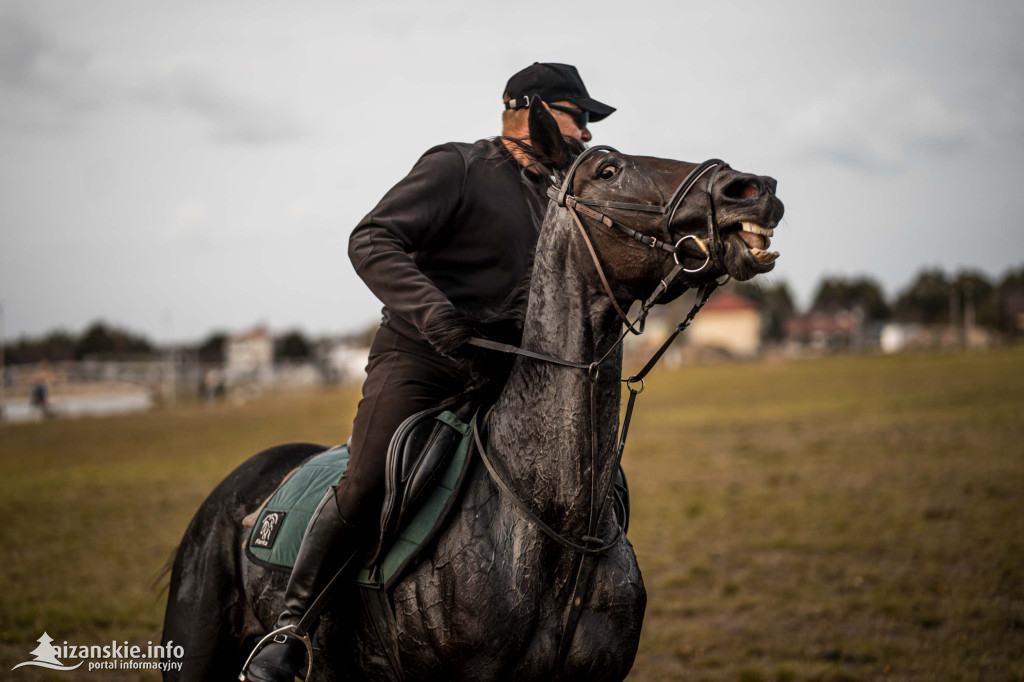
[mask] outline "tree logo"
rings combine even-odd
[[[74,670],[82,665],[85,661],[80,661],[77,665],[70,667],[64,665],[58,660],[59,649],[51,645],[52,639],[45,631],[42,636],[37,640],[40,644],[37,648],[30,653],[37,659],[33,661],[24,662],[15,666],[12,670],[25,666],[36,666],[54,670]]]

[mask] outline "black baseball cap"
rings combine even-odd
[[[504,92],[512,99],[505,108],[516,109],[528,106],[531,97],[536,94],[544,101],[550,103],[562,101],[568,101],[588,112],[590,121],[595,122],[602,120],[617,109],[591,98],[576,68],[568,64],[536,62],[510,77]]]

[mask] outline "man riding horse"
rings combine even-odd
[[[545,177],[535,172],[529,154],[528,107],[536,95],[555,118],[562,135],[582,143],[591,140],[588,124],[605,118],[616,109],[591,98],[575,66],[555,63],[535,63],[512,76],[505,87],[501,137],[485,139],[472,144],[448,143],[431,149],[353,230],[348,251],[357,273],[384,304],[383,319],[371,347],[363,393],[353,425],[348,468],[338,484],[326,492],[307,528],[287,586],[284,609],[275,628],[294,628],[336,574],[355,572],[358,556],[381,513],[386,452],[393,433],[406,418],[465,390],[465,376],[452,358],[473,329],[467,318],[504,301],[522,281],[531,261],[547,202]],[[291,682],[304,664],[306,649],[300,637],[308,633],[284,630],[254,656],[239,679],[266,682]]]

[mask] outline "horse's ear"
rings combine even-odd
[[[528,119],[531,146],[537,158],[553,172],[564,169],[568,164],[570,157],[569,149],[555,119],[544,105],[539,96],[534,95],[530,103]]]

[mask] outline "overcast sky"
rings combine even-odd
[[[772,243],[782,254],[770,279],[787,282],[805,305],[822,275],[873,275],[893,295],[924,266],[977,268],[994,277],[1024,263],[1020,224],[1024,210],[1024,4],[1017,2],[567,2],[323,2],[71,0],[0,0],[0,294],[8,335],[37,334],[59,327],[75,332],[99,317],[161,340],[197,340],[214,329],[239,330],[262,321],[276,331],[297,327],[314,334],[363,328],[378,316],[379,304],[352,271],[346,252],[348,233],[427,148],[448,140],[472,140],[499,134],[502,89],[509,75],[536,60],[576,63],[592,95],[620,111],[591,128],[596,140],[625,151],[693,161],[720,156],[740,170],[775,176],[788,212]]]

